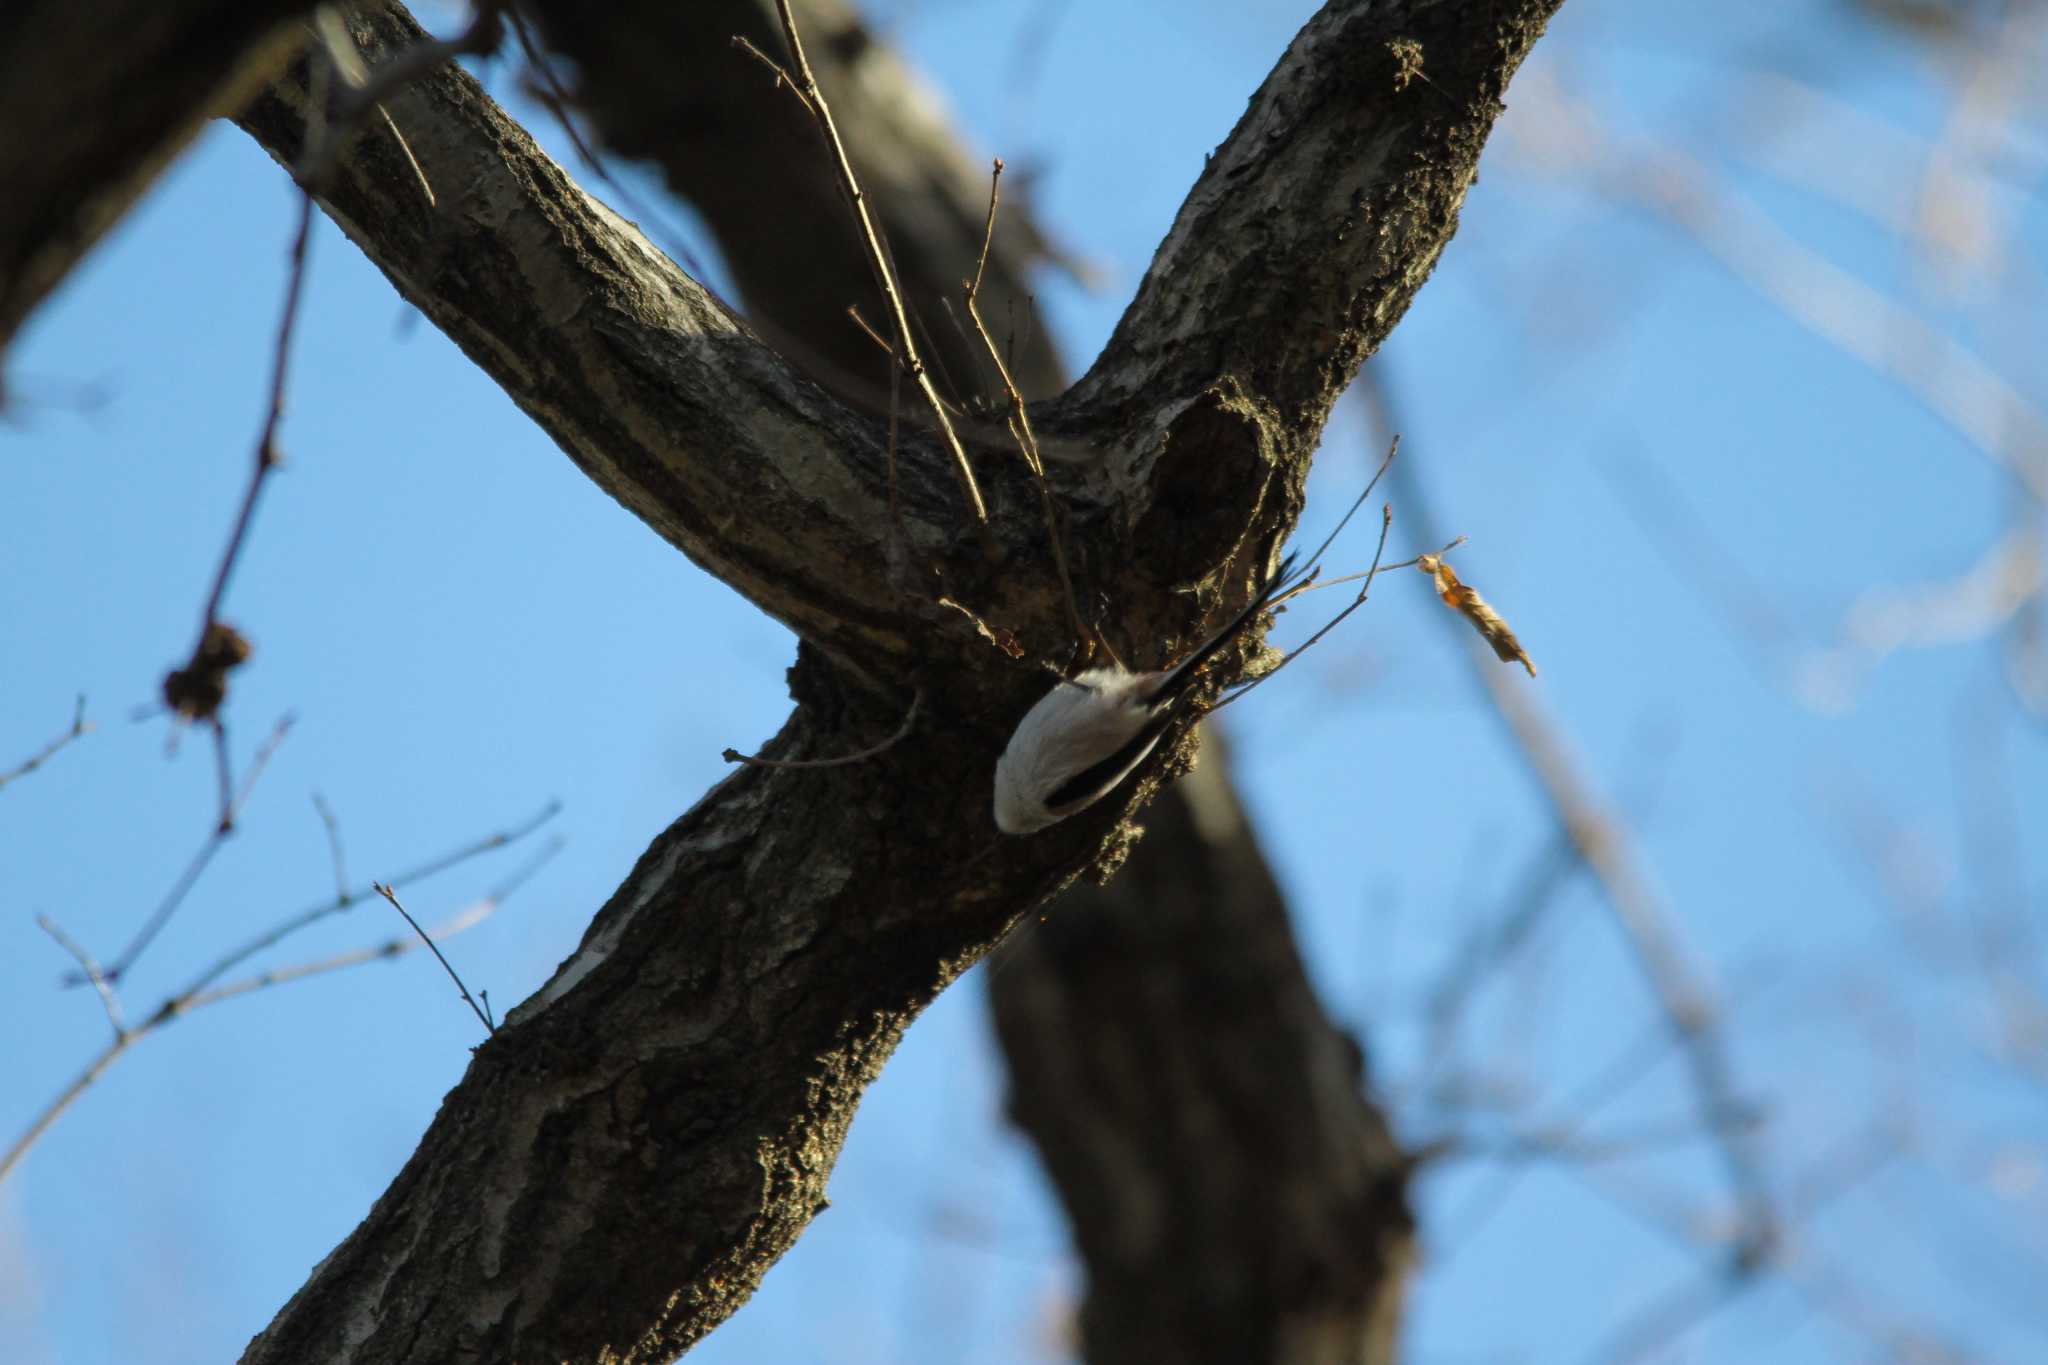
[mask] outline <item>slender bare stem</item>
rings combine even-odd
[[[979,312],[978,297],[992,240],[998,205],[1000,179],[1005,163],[998,157],[992,163],[991,185],[983,239],[974,279],[963,286],[965,309],[994,366],[1009,405],[1009,428],[1032,475],[1041,502],[1049,543],[1076,639],[1084,643],[1095,637],[1083,620],[1072,583],[1054,501],[1045,472],[1042,455],[1030,423],[1024,399]]]
[[[389,902],[431,951],[444,970],[457,987],[463,1001],[468,1004],[490,1035],[495,1033],[496,1025],[488,1013],[471,995],[466,985],[434,941],[405,908],[389,885],[373,882],[376,892]]]
[[[223,797],[213,830],[160,903],[105,972],[108,980],[119,982],[181,906],[222,845],[232,835],[240,810],[245,806],[257,782],[295,720],[289,713],[279,719],[270,736],[257,752],[238,789],[233,788],[227,766],[223,726],[214,726],[220,745],[220,768]],[[61,979],[64,986],[88,985],[88,977],[72,972]]]
[[[778,760],[746,755],[732,748],[724,749],[722,756],[726,762],[767,768],[790,769],[810,769],[835,767],[861,762],[885,752],[906,738],[913,728],[924,700],[923,690],[919,688],[899,728],[891,735],[877,743],[850,754],[832,758],[801,760]]]
[[[977,526],[986,530],[989,516],[965,450],[918,351],[888,253],[867,206],[867,197],[853,168],[827,102],[806,57],[790,0],[777,0],[782,29],[796,70],[793,76],[748,40],[735,34],[732,43],[774,71],[778,84],[789,88],[815,122],[831,153],[838,177],[858,222],[873,278],[890,309],[896,335],[895,353],[923,393],[955,462],[957,475]]]
[[[70,728],[14,768],[0,775],[0,788],[34,771],[68,745],[95,728],[93,724],[85,720],[86,698],[82,693],[77,698],[74,715]]]
[[[475,927],[492,914],[563,846],[558,837],[480,899],[417,936],[397,936],[370,946],[323,958],[275,968],[210,989],[211,982],[255,949],[251,948],[218,963],[162,1002],[141,1024],[123,1030],[117,1021],[115,1037],[31,1123],[0,1158],[0,1183],[71,1105],[137,1042],[198,1009],[267,988],[379,960],[393,959]],[[518,830],[494,835],[427,864],[407,876],[423,876],[499,846],[533,829],[535,821]],[[260,942],[265,947],[312,920],[300,915]],[[78,947],[59,935],[51,930],[74,956],[89,962]],[[96,973],[100,982],[106,982],[105,973]]]
[[[98,994],[116,1039],[124,1037],[129,1032],[117,994],[97,960],[79,943],[51,919],[41,914],[36,916],[37,924],[77,961],[82,972]]]

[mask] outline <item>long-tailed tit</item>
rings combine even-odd
[[[1001,831],[1015,835],[1036,832],[1081,811],[1117,787],[1149,754],[1175,718],[1199,667],[1244,630],[1288,585],[1294,560],[1290,555],[1239,615],[1172,669],[1134,673],[1119,665],[1090,669],[1057,684],[1020,721],[995,769],[994,818]]]

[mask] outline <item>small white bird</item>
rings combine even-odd
[[[1171,670],[1133,673],[1118,665],[1087,670],[1058,684],[1021,719],[995,769],[994,818],[1001,831],[1015,835],[1037,832],[1081,811],[1117,787],[1149,754],[1177,715],[1176,704],[1186,695],[1199,667],[1240,633],[1288,586],[1294,559],[1290,555],[1238,616]]]

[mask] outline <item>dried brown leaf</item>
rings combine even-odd
[[[1440,555],[1428,554],[1417,557],[1416,566],[1434,579],[1439,596],[1445,604],[1465,618],[1479,633],[1502,661],[1520,663],[1532,678],[1537,675],[1536,667],[1504,618],[1473,588],[1464,584]]]

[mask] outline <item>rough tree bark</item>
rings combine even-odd
[[[1403,1193],[1408,1164],[1364,1088],[1359,1052],[1320,1009],[1295,946],[1286,906],[1211,736],[1201,767],[1162,791],[1125,869],[1107,885],[1077,884],[1008,947],[988,985],[1010,1071],[1011,1111],[1037,1144],[1074,1229],[1087,1280],[1081,1343],[1091,1365],[1162,1360],[1357,1365],[1392,1360],[1414,1225]],[[886,359],[843,313],[849,301],[882,316],[819,140],[789,95],[726,53],[728,34],[780,51],[773,0],[620,3],[604,10],[543,1],[548,45],[574,60],[577,100],[613,152],[656,161],[672,190],[701,209],[740,288],[748,319],[798,343],[797,355],[840,396],[866,403],[886,381]],[[981,251],[989,162],[970,153],[899,59],[839,0],[803,0],[797,7],[812,59],[886,230],[906,295],[928,320],[927,349],[941,370],[987,397],[980,343],[945,320]],[[1068,382],[1032,297],[1028,266],[1053,252],[1024,198],[1006,194],[984,281],[985,308],[1025,342],[1011,365],[1027,394],[1057,394]]]
[[[792,716],[769,750],[780,758],[839,753],[892,731],[915,696],[925,701],[910,739],[864,764],[821,770],[739,770],[655,841],[554,979],[481,1050],[396,1182],[244,1356],[249,1362],[668,1358],[727,1316],[810,1218],[858,1097],[911,1017],[1015,920],[1081,872],[1113,869],[1134,836],[1125,820],[1188,755],[1179,736],[1119,798],[1034,839],[1001,841],[986,818],[987,776],[1011,723],[1045,685],[1042,671],[989,645],[1011,633],[1038,659],[1065,655],[1064,625],[1030,494],[1009,451],[982,450],[977,462],[996,520],[993,553],[971,535],[947,464],[919,432],[897,453],[905,531],[891,534],[883,424],[823,394],[571,183],[459,73],[443,73],[390,102],[442,203],[431,212],[381,129],[352,142],[323,205],[401,290],[499,381],[592,477],[667,538],[800,634]],[[1424,6],[1337,0],[1297,37],[1203,174],[1113,341],[1083,381],[1041,414],[1083,457],[1057,469],[1081,582],[1116,601],[1126,655],[1157,663],[1245,598],[1293,522],[1315,438],[1338,391],[1399,316],[1447,241],[1507,80],[1560,0]],[[250,109],[245,124],[283,158],[299,150],[304,90],[287,78]],[[417,36],[402,14],[379,10],[359,25],[373,54]]]

